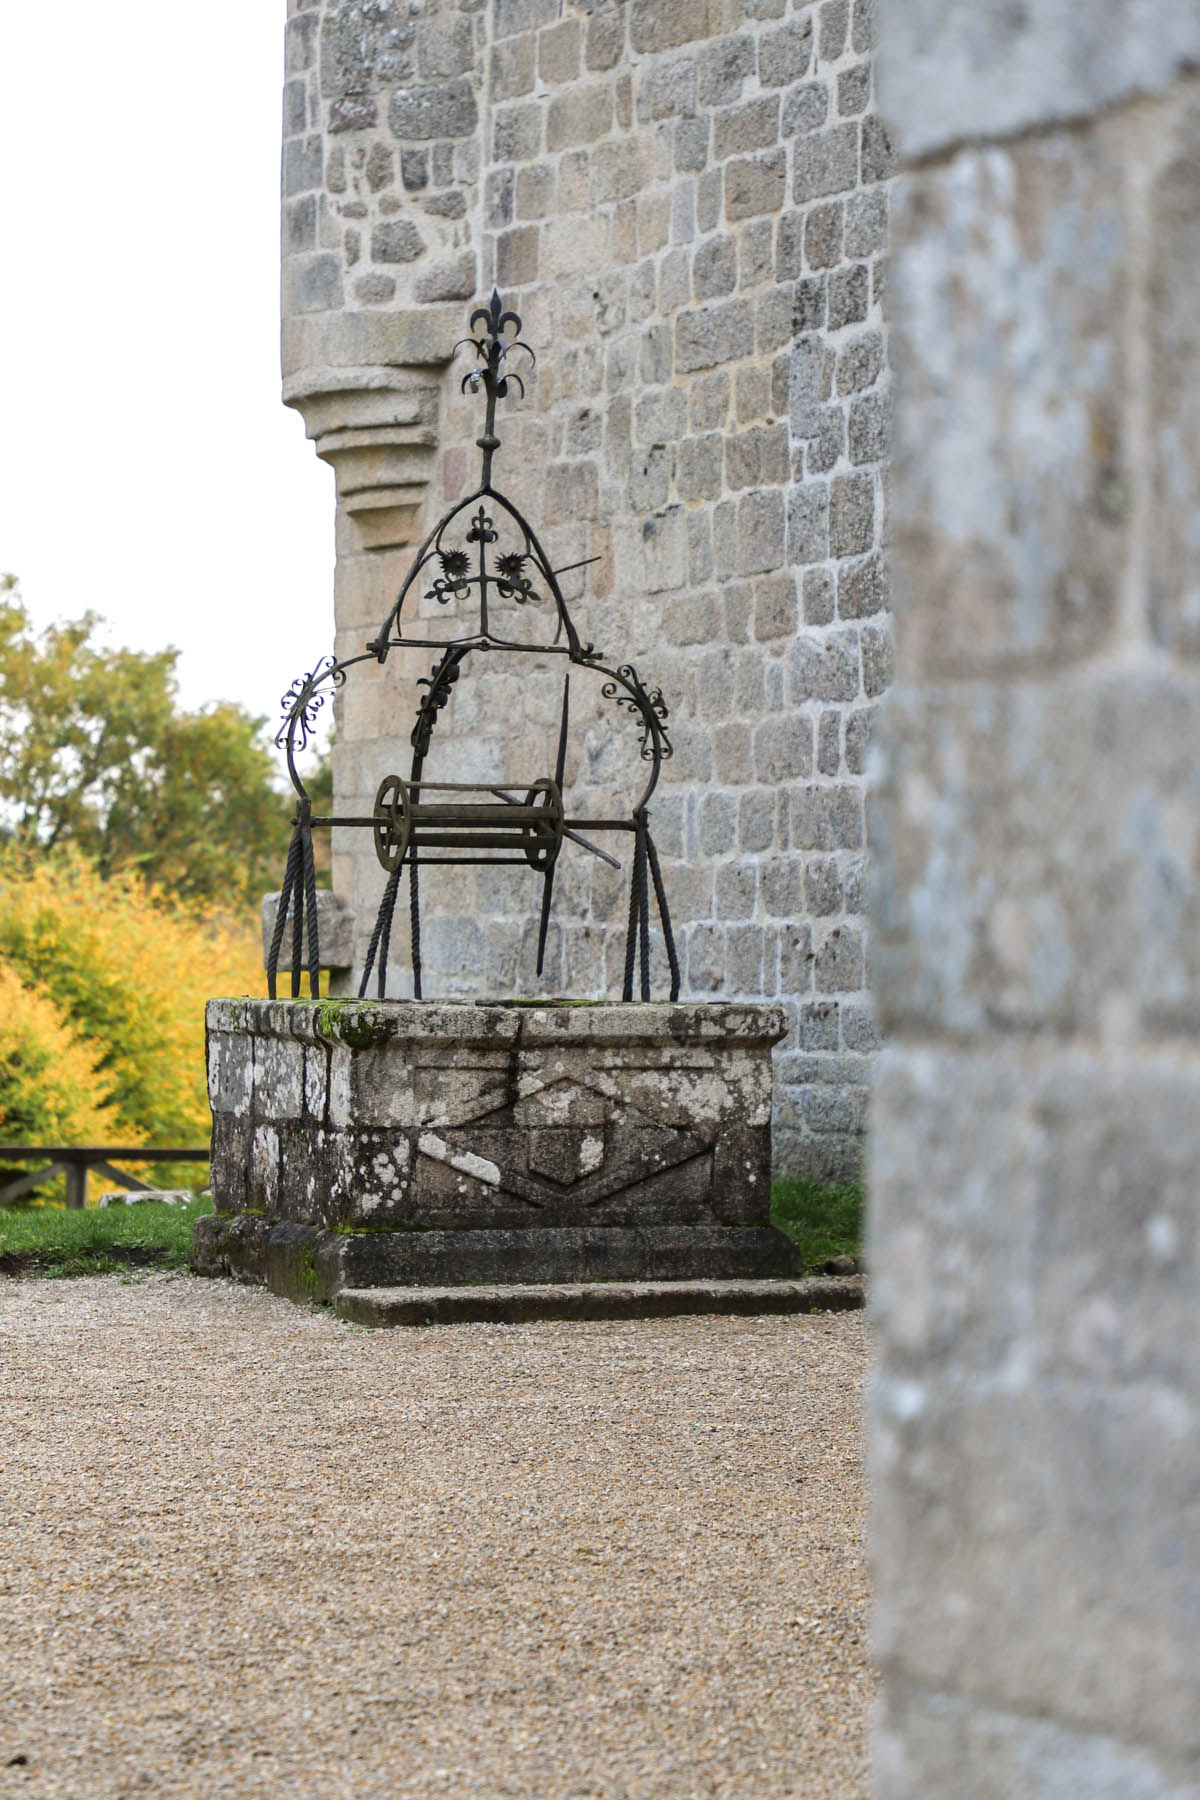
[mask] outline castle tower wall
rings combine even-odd
[[[867,984],[864,791],[868,739],[891,669],[890,619],[882,555],[888,395],[882,300],[890,148],[873,103],[873,0],[828,0],[789,9],[785,0],[498,0],[489,5],[438,0],[417,16],[390,0],[294,1],[288,29],[284,172],[284,390],[338,474],[337,653],[349,655],[386,615],[419,528],[477,480],[477,418],[446,359],[471,301],[498,286],[540,357],[525,399],[502,410],[495,480],[540,527],[555,566],[597,559],[563,582],[581,635],[635,665],[667,698],[674,753],[651,812],[681,946],[685,994],[782,1000],[790,1033],[777,1055],[776,1166],[834,1178],[856,1168],[876,1031]],[[528,880],[446,872],[423,892],[427,993],[534,993],[535,895]],[[443,719],[442,779],[530,781],[552,766],[561,688],[551,673],[516,673],[496,662],[463,678]],[[546,991],[618,992],[626,907],[623,882],[597,860],[565,859],[558,883]],[[339,806],[368,812],[383,774],[405,771],[410,685],[426,665],[398,657],[340,696],[335,774]],[[571,805],[589,807],[636,774],[636,730],[582,682],[572,687],[572,718],[586,725],[582,756],[568,767]],[[383,881],[367,838],[335,844],[334,884],[353,905],[359,967]],[[410,991],[399,915],[388,991]]]

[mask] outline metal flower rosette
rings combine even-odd
[[[533,363],[533,351],[521,340],[521,319],[494,292],[489,306],[473,312],[464,344],[474,352],[475,366],[463,377],[462,388],[485,396],[481,475],[478,488],[447,511],[421,545],[383,626],[358,655],[339,660],[330,656],[294,683],[283,699],[284,721],[276,741],[283,750],[298,802],[267,966],[269,995],[275,998],[281,947],[291,917],[291,995],[298,998],[306,970],[311,996],[320,996],[320,955],[313,831],[337,827],[370,831],[386,879],[361,978],[358,997],[366,998],[374,975],[376,995],[385,998],[390,937],[406,874],[413,997],[422,998],[421,870],[450,865],[522,866],[541,878],[536,971],[542,975],[558,860],[566,843],[619,867],[619,861],[593,839],[623,833],[631,840],[629,899],[622,999],[650,999],[651,895],[660,921],[670,975],[670,999],[679,998],[679,967],[659,859],[650,828],[648,806],[671,748],[667,728],[668,710],[658,687],[646,687],[631,661],[612,666],[592,643],[580,641],[559,583],[569,568],[553,569],[531,525],[492,481],[497,403],[525,385],[510,361],[520,354]],[[564,663],[560,726],[554,771],[517,784],[441,782],[424,775],[437,723],[469,658],[478,651],[494,656],[560,657]],[[433,652],[429,676],[419,680],[408,773],[384,776],[370,816],[316,816],[297,764],[327,696],[345,684],[356,665],[385,661],[393,650]],[[570,685],[572,669],[600,678],[602,696],[625,711],[641,734],[641,757],[648,766],[642,790],[625,817],[568,817],[563,794],[570,725]],[[412,617],[421,599],[467,611],[475,630],[449,639],[420,635],[423,624]],[[549,642],[514,636],[517,614],[540,602],[538,614],[553,622]]]

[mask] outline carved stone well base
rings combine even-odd
[[[299,1299],[332,1299],[343,1290],[535,1284],[760,1282],[799,1274],[791,1241],[769,1225],[771,1048],[786,1029],[778,1008],[740,1004],[479,1003],[242,1000],[210,1001],[207,1012],[209,1088],[213,1112],[212,1184],[216,1213],[196,1225],[192,1264],[197,1273],[230,1273]]]

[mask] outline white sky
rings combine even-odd
[[[304,437],[301,418],[280,403],[278,285],[280,118],[285,0],[122,0],[110,7],[94,0],[0,1],[0,571],[12,571],[38,624],[96,609],[109,623],[109,641],[145,650],[176,644],[184,704],[229,697],[274,720],[283,689],[332,645],[333,477]]]

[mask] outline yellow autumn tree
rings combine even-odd
[[[113,1102],[111,1081],[101,1071],[96,1049],[75,1035],[52,997],[36,985],[24,982],[13,968],[0,961],[0,1142],[40,1144],[104,1143],[120,1128],[119,1114]],[[31,1172],[32,1164],[8,1164],[0,1155],[0,1183]],[[57,1194],[64,1187],[61,1179],[52,1186]]]
[[[20,994],[47,996],[91,1061],[107,1105],[105,1134],[138,1143],[206,1143],[210,1127],[204,1053],[204,1005],[213,994],[262,994],[265,983],[253,919],[200,910],[160,893],[131,872],[104,878],[78,853],[32,858],[10,850],[0,857],[0,958],[18,978],[22,993],[12,990],[14,1005],[29,1007]],[[169,1184],[185,1174],[178,1166],[162,1165],[153,1178]],[[77,1128],[58,1141],[82,1141]]]

